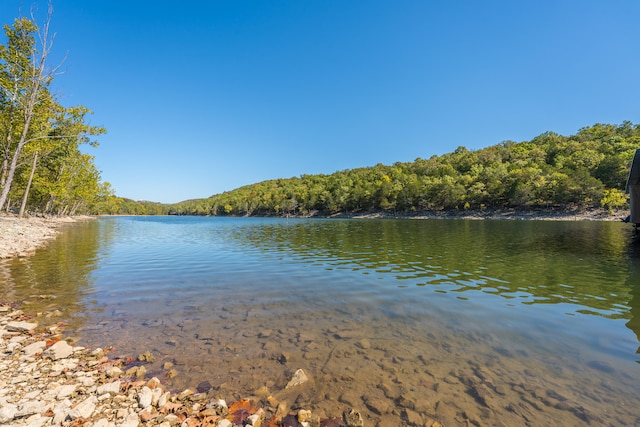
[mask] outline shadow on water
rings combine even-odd
[[[65,225],[57,237],[47,245],[39,249],[31,257],[9,259],[4,261],[2,266],[6,273],[6,279],[0,285],[0,293],[4,300],[20,302],[28,312],[53,312],[57,310],[60,319],[69,322],[72,330],[81,324],[90,311],[102,310],[92,303],[91,294],[94,280],[92,274],[97,267],[101,257],[108,248],[113,236],[112,227],[99,221],[84,221]]]

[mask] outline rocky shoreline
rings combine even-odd
[[[108,350],[74,347],[63,339],[63,324],[55,322],[56,312],[34,316],[26,315],[14,304],[2,303],[0,307],[0,426],[54,426],[133,427],[141,425],[169,427],[175,426],[188,427],[203,425],[222,427],[248,426],[317,427],[361,427],[365,424],[358,411],[351,409],[338,418],[323,419],[304,408],[292,408],[271,395],[267,399],[270,406],[263,408],[250,399],[237,401],[228,406],[224,400],[213,394],[205,382],[195,390],[189,389],[174,393],[165,389],[158,378],[146,378],[145,363],[153,360],[153,355],[147,352],[135,358],[108,358]],[[311,379],[300,368],[292,377],[285,389],[296,389]],[[438,423],[434,421],[431,426],[438,427]]]
[[[82,217],[82,216],[70,217],[36,218],[32,217],[26,218],[19,218],[15,216],[5,215],[0,215],[0,259],[15,257],[27,257],[39,247],[46,244],[49,240],[55,238],[58,233],[58,229],[63,225],[79,221],[91,219],[93,217]]]

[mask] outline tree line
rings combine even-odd
[[[204,199],[192,200],[168,206],[166,213],[181,215],[325,215],[380,211],[409,214],[427,211],[500,209],[509,208],[531,209],[544,208],[585,208],[600,207],[611,211],[628,207],[628,197],[624,190],[630,164],[636,149],[640,147],[640,125],[626,121],[619,125],[598,124],[580,129],[575,135],[563,136],[553,132],[546,132],[528,141],[521,142],[507,141],[484,149],[472,150],[461,147],[450,153],[425,159],[419,158],[414,161],[345,170],[326,175],[304,175],[287,179],[276,179],[249,185]]]
[[[50,66],[49,61],[55,35],[50,32],[51,7],[46,20],[40,28],[34,20],[22,17],[14,20],[13,25],[4,25],[5,41],[0,47],[0,211],[51,215],[69,215],[85,213],[100,213],[115,193],[108,183],[103,183],[94,163],[94,157],[80,150],[83,145],[97,146],[98,142],[93,137],[105,133],[105,128],[89,125],[87,119],[91,112],[87,107],[81,106],[68,107],[61,105],[51,91],[51,85],[60,66]]]

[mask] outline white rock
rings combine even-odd
[[[27,332],[36,328],[38,325],[37,323],[33,323],[21,321],[13,321],[8,323],[5,327],[7,331],[12,332]]]
[[[6,346],[5,353],[13,353],[22,346],[20,345],[22,344],[15,342],[14,343],[10,343]]]
[[[159,399],[157,404],[159,408],[162,408],[168,401],[170,396],[170,392],[165,392]]]
[[[92,395],[80,403],[74,408],[69,412],[69,417],[73,420],[79,418],[83,418],[88,419],[92,415],[96,408],[97,399],[96,396]]]
[[[12,404],[4,403],[6,404],[1,405],[0,408],[0,423],[4,424],[10,422],[16,416],[17,412],[17,406]]]
[[[74,393],[76,389],[76,385],[64,385],[57,387],[55,390],[56,395],[56,399],[61,400],[62,400],[70,396]]]
[[[106,375],[111,378],[123,376],[123,371],[119,368],[114,366],[114,367],[109,368],[106,372]]]
[[[137,413],[132,412],[127,416],[122,424],[120,424],[120,427],[137,427],[140,421]]]
[[[145,409],[151,406],[152,402],[153,394],[151,390],[147,386],[143,386],[138,395],[138,403],[140,408]]]
[[[83,386],[88,387],[90,387],[95,385],[95,379],[94,379],[90,377],[82,377],[78,380]]]
[[[35,414],[45,413],[48,407],[47,402],[39,400],[33,400],[31,401],[27,401],[18,405],[18,410],[16,414],[17,417],[23,417]]]
[[[151,401],[152,406],[157,406],[161,397],[162,397],[163,391],[163,390],[159,388],[155,388],[152,392],[152,403]]]
[[[262,417],[258,414],[253,414],[248,417],[246,421],[247,421],[247,425],[255,426],[259,425],[261,418]]]
[[[33,391],[28,393],[24,395],[23,400],[33,400],[41,394],[41,391],[39,390],[35,390]]]
[[[50,421],[51,421],[51,418],[42,416],[39,414],[35,414],[27,419],[26,422],[26,427],[41,427]]]
[[[63,401],[59,402],[54,406],[53,411],[54,415],[53,424],[55,425],[59,425],[67,418],[67,414],[70,410],[72,404],[67,398]]]
[[[97,393],[101,395],[107,393],[114,395],[118,394],[120,392],[121,382],[122,381],[113,381],[115,382],[107,383],[97,387]]]
[[[73,352],[73,348],[65,341],[59,341],[54,344],[48,349],[44,351],[43,355],[51,359],[56,360],[63,359],[69,357]]]
[[[223,419],[218,422],[217,427],[233,427],[233,425],[229,420]]]
[[[38,341],[36,342],[31,344],[24,347],[23,350],[24,354],[28,356],[32,356],[38,353],[41,353],[46,347],[46,342],[44,341]]]
[[[102,418],[94,422],[93,427],[107,427],[109,423],[107,419],[103,418]]]
[[[287,385],[286,385],[285,389],[303,384],[310,380],[309,379],[309,378],[303,369],[298,369],[294,374],[294,375]]]
[[[167,414],[164,419],[172,425],[179,423],[179,417],[174,414]]]

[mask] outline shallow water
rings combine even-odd
[[[70,331],[88,346],[114,345],[120,354],[132,356],[150,349],[157,361],[147,368],[175,389],[199,386],[226,400],[273,394],[293,407],[306,407],[321,415],[335,415],[352,406],[364,413],[367,425],[394,426],[435,419],[446,425],[472,424],[481,425],[637,425],[640,421],[640,357],[638,351],[640,332],[640,245],[627,224],[598,222],[423,220],[327,220],[166,217],[107,218],[70,227],[54,242],[31,258],[4,262],[6,283],[0,286],[1,299],[27,300],[36,310],[60,308],[72,325]],[[312,377],[312,383],[283,392],[286,383],[297,368],[304,368]],[[178,375],[171,379],[164,377],[163,362],[173,363]]]

